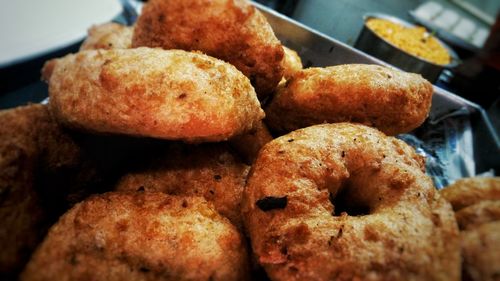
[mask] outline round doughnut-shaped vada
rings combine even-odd
[[[285,87],[280,87],[272,100],[266,108],[266,121],[271,130],[282,132],[287,132],[317,124],[343,122],[353,122],[375,127],[386,134],[393,135],[409,132],[422,124],[429,114],[433,90],[432,85],[418,74],[408,73],[376,65],[348,64],[322,68],[310,68],[295,72],[287,82]]]
[[[134,193],[110,193],[94,196],[78,204],[60,218],[59,222],[52,227],[44,241],[39,247],[28,264],[21,276],[21,280],[187,280],[247,280],[249,266],[243,238],[234,226],[216,212],[210,204],[200,197],[180,197],[157,193],[140,192]]]
[[[69,126],[102,133],[113,133],[189,141],[220,141],[245,132],[253,128],[265,116],[249,80],[233,66],[220,60],[198,53],[193,53],[180,50],[167,50],[147,48],[131,49],[89,50],[69,55],[46,64],[43,73],[49,85],[50,107],[55,116],[63,123]]]
[[[138,18],[133,36],[132,47],[146,46],[170,49],[197,50],[231,63],[250,79],[261,100],[273,91],[281,79],[283,74],[282,61],[284,53],[281,43],[275,36],[271,27],[264,16],[247,0],[152,0],[147,2]]]
[[[271,141],[260,152],[252,168],[244,193],[242,212],[255,255],[272,280],[460,280],[460,255],[458,229],[450,206],[434,188],[431,179],[423,173],[423,159],[410,147],[401,141],[366,126],[347,123],[318,125],[298,130]]]

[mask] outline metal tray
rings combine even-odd
[[[474,176],[481,174],[492,175],[500,171],[500,139],[488,116],[483,108],[450,92],[435,86],[430,116],[422,126],[411,133],[397,136],[416,148],[417,152],[426,156],[426,163],[427,173],[432,177],[437,188],[445,186],[460,178]],[[308,27],[260,4],[254,2],[255,6],[265,15],[277,36],[283,44],[297,51],[301,57],[305,67],[318,67],[352,63],[375,64],[389,66],[388,64]]]

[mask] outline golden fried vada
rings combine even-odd
[[[173,144],[160,154],[156,153],[153,160],[145,165],[141,164],[139,168],[126,174],[119,180],[115,190],[120,191],[135,191],[139,190],[163,192],[168,194],[177,195],[202,196],[208,201],[214,204],[215,209],[222,215],[226,217],[238,228],[242,228],[240,209],[241,199],[249,167],[245,164],[231,151],[227,144],[215,144],[190,145],[180,144]]]
[[[486,200],[480,202],[461,209],[455,213],[455,216],[460,229],[470,229],[482,224],[494,221],[500,220],[500,200]]]
[[[76,201],[97,190],[103,174],[85,153],[74,137],[58,125],[50,114],[46,105],[34,104],[0,111],[0,170],[0,249],[0,280],[14,280],[29,258],[32,252],[41,240],[52,223],[70,206]]]
[[[126,26],[116,23],[111,22],[92,26],[88,31],[88,35],[80,47],[80,50],[103,49],[126,49],[131,47],[133,31],[133,27]]]
[[[471,229],[461,232],[461,239],[463,263],[462,268],[462,280],[481,281],[495,281],[499,280],[500,272],[500,221],[491,222],[483,224]]]
[[[132,43],[133,47],[145,46],[172,49],[197,50],[230,63],[248,77],[255,88],[260,100],[275,89],[283,74],[281,63],[284,55],[282,46],[265,18],[249,1],[243,0],[150,0],[145,5],[137,21]]]
[[[479,203],[484,200],[500,200],[500,177],[473,177],[469,178],[463,178],[458,180],[454,183],[440,190],[442,196],[452,204],[454,211],[457,211],[468,206]]]
[[[421,125],[427,117],[430,109],[433,90],[432,85],[419,75],[404,72],[376,65],[351,64],[322,68],[309,68],[295,73],[288,81],[285,87],[280,87],[274,97],[266,108],[266,123],[272,131],[286,132],[316,124],[342,122],[354,122],[374,127],[389,135],[394,135],[411,131]]]
[[[221,141],[250,130],[263,118],[264,114],[249,80],[231,65],[214,58],[198,53],[192,53],[180,50],[168,50],[145,48],[132,49],[90,50],[68,55],[47,64],[43,73],[49,85],[50,107],[54,115],[66,126],[101,133],[112,133],[189,141]]]
[[[451,206],[440,196],[429,177],[425,175],[423,159],[409,146],[403,142],[366,126],[346,123],[316,125],[298,130],[273,140],[263,147],[251,170],[244,193],[242,213],[255,255],[272,280],[460,280],[460,250],[458,230]]]
[[[289,48],[285,46],[283,46],[284,52],[284,58],[282,62],[283,67],[284,71],[283,76],[286,80],[292,77],[294,73],[295,73],[303,69],[303,66],[302,61],[300,57],[296,51]]]
[[[251,131],[245,134],[240,135],[233,138],[230,141],[231,146],[243,157],[246,163],[250,164],[254,161],[258,154],[260,150],[266,143],[270,142],[273,138],[265,124],[261,122]]]
[[[21,276],[21,280],[157,280],[248,280],[248,260],[243,238],[232,224],[214,210],[213,206],[200,197],[171,196],[161,193],[137,192],[135,193],[110,193],[94,196],[78,204],[64,215],[50,230],[44,241],[35,253]]]

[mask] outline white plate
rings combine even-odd
[[[77,42],[86,36],[86,31],[91,25],[110,21],[122,11],[120,0],[0,0],[0,67],[4,67],[33,58],[70,45]]]

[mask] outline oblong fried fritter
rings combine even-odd
[[[469,178],[463,178],[458,180],[454,183],[440,190],[443,197],[450,202],[456,212],[457,211],[468,206],[478,203],[484,200],[500,200],[500,177],[473,177]]]
[[[49,84],[50,108],[59,121],[69,126],[102,133],[114,133],[191,141],[219,141],[248,131],[263,118],[264,114],[249,80],[230,64],[199,53],[192,53],[180,50],[168,50],[145,48],[132,49],[90,50],[66,56],[47,64],[44,73]]]
[[[273,91],[282,77],[283,71],[281,64],[284,55],[282,47],[264,16],[247,0],[150,0],[143,8],[142,12],[137,21],[133,37],[133,47],[147,46],[168,49],[198,50],[233,64],[251,80],[260,99]]]
[[[111,22],[92,26],[88,31],[88,35],[80,47],[80,50],[103,49],[125,49],[130,48],[132,43],[133,27],[126,26],[116,23]]]
[[[21,280],[190,280],[246,280],[248,276],[248,261],[243,239],[235,227],[217,213],[203,198],[170,196],[162,193],[137,192],[139,193],[108,193],[92,197],[78,204],[64,215],[51,229],[45,240],[37,250],[21,276]]]
[[[163,192],[168,194],[177,195],[202,196],[208,201],[214,204],[215,209],[222,215],[226,217],[235,225],[241,229],[242,227],[240,208],[242,194],[249,168],[230,151],[226,144],[212,144],[194,145],[172,144],[164,151],[154,154],[151,163],[141,163],[141,167],[124,175],[117,183],[115,190],[120,191],[135,191],[139,190]]]
[[[46,105],[34,104],[0,111],[0,249],[0,280],[14,280],[16,275],[24,266],[32,252],[44,236],[50,225],[69,207],[89,194],[100,190],[100,186],[104,172],[87,154],[72,134],[62,128],[52,117]]]
[[[433,89],[431,84],[419,75],[404,72],[376,65],[351,64],[322,68],[311,68],[296,72],[287,82],[285,87],[280,87],[274,97],[266,108],[266,122],[272,131],[286,132],[316,124],[343,122],[355,122],[374,127],[389,135],[394,135],[411,131],[421,125],[427,117],[430,110]]]

